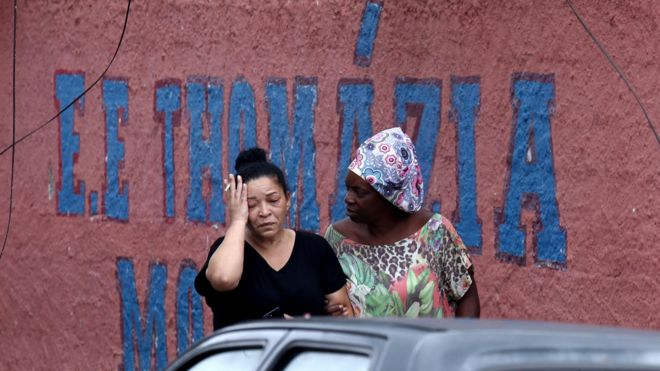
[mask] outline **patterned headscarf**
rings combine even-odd
[[[423,180],[421,170],[415,154],[415,149],[412,141],[398,126],[379,132],[361,144],[353,160],[349,166],[349,170],[364,179],[380,194],[398,208],[408,213],[420,210],[424,199]]]

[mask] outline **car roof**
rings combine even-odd
[[[549,322],[508,320],[377,318],[367,319],[320,317],[310,319],[276,320],[261,320],[237,324],[218,331],[197,343],[196,355],[203,349],[216,349],[245,341],[277,344],[282,347],[286,347],[285,343],[291,344],[316,346],[321,343],[343,344],[350,352],[365,344],[372,344],[375,354],[376,369],[399,370],[421,370],[432,369],[440,362],[448,369],[491,370],[564,369],[567,364],[577,369],[660,370],[660,332],[647,330]],[[337,339],[346,339],[348,343],[343,343]],[[290,335],[290,340],[279,342]]]
[[[278,320],[265,320],[251,321],[228,327],[219,331],[224,333],[252,329],[300,329],[328,331],[355,332],[386,336],[395,332],[421,332],[425,333],[442,332],[503,332],[528,333],[581,334],[591,334],[601,336],[610,335],[640,337],[650,340],[660,341],[660,331],[592,325],[535,321],[505,320],[447,319],[389,317],[385,318],[359,318],[316,317],[308,319]]]

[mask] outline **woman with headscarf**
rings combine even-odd
[[[325,236],[339,258],[343,270],[349,278],[348,290],[356,315],[369,317],[390,316],[423,317],[480,317],[480,305],[472,264],[465,246],[450,221],[441,215],[422,209],[425,187],[412,140],[397,127],[382,131],[362,143],[351,163],[345,180],[347,191],[345,198],[347,217],[328,227]]]

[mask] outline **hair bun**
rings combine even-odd
[[[238,172],[240,168],[242,168],[252,163],[269,162],[267,154],[265,150],[258,147],[254,147],[249,149],[241,151],[237,157],[235,163],[235,170]]]

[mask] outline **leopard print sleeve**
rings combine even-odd
[[[441,273],[443,288],[449,300],[456,301],[462,298],[472,284],[472,279],[467,271],[472,265],[467,249],[458,234],[449,220],[442,216],[442,221],[442,247],[439,252],[442,275]]]

